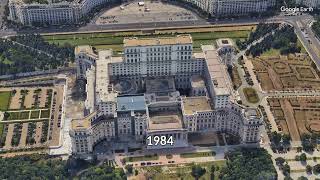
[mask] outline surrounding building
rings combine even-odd
[[[255,13],[264,12],[271,8],[275,6],[275,0],[187,0],[185,1],[193,4],[209,14],[217,16],[234,16],[245,15],[251,13]]]
[[[135,142],[144,143],[143,148],[152,149],[182,147],[191,146],[188,142],[188,134],[195,132],[225,132],[238,136],[242,143],[254,143],[259,142],[263,118],[259,110],[242,107],[234,101],[232,85],[223,58],[219,56],[216,48],[212,45],[202,46],[202,53],[192,53],[192,39],[190,35],[179,35],[175,37],[149,38],[124,38],[124,57],[112,57],[112,50],[107,50],[95,52],[88,46],[79,47],[75,48],[78,77],[87,79],[87,98],[86,102],[87,114],[86,118],[73,120],[70,132],[72,140],[72,150],[75,155],[86,157],[92,153],[95,145],[102,140],[122,142]],[[155,143],[146,140],[156,140],[160,137],[171,141],[172,145],[165,142]]]
[[[101,5],[108,4],[115,2],[120,2],[117,0],[83,0],[65,1],[53,2],[49,0],[45,4],[33,3],[28,4],[21,0],[9,0],[9,19],[13,21],[18,22],[24,25],[49,25],[72,24],[77,24],[81,22],[83,18],[91,11],[96,7]],[[269,8],[275,6],[275,0],[185,0],[185,1],[193,4],[209,14],[217,16],[242,15],[255,12],[264,12]],[[306,0],[304,4],[313,4],[318,3],[316,0]]]
[[[110,3],[114,0],[75,0],[70,2],[64,1],[57,2],[53,3],[51,1],[47,3],[43,4],[35,3],[28,4],[21,0],[9,0],[8,6],[10,11],[9,15],[9,19],[20,23],[24,25],[39,25],[37,24],[46,25],[74,24],[77,24],[81,22],[82,17],[84,17],[94,8],[100,5]]]

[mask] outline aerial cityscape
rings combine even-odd
[[[266,180],[320,180],[320,0],[132,0],[128,1],[110,0],[0,0],[0,173],[0,179],[50,179],[164,180]]]

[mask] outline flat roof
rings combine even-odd
[[[246,108],[245,111],[245,117],[248,118],[248,119],[258,117],[256,118],[261,118],[261,114],[259,110],[255,108]]]
[[[205,83],[204,79],[200,76],[199,75],[195,75],[191,77],[191,86],[194,87],[205,87]]]
[[[146,79],[146,91],[147,93],[164,92],[171,92],[176,90],[175,88],[174,79],[171,77],[168,77],[164,78]]]
[[[232,83],[228,77],[229,76],[228,74],[226,65],[220,62],[218,58],[217,52],[213,46],[211,45],[203,45],[205,46],[201,46],[201,47],[204,52],[206,59],[207,66],[212,83],[214,87],[215,94],[218,95],[230,95],[231,91],[230,90],[232,86]]]
[[[91,127],[91,120],[97,113],[97,111],[96,111],[92,113],[82,119],[73,119],[71,122],[71,126],[73,130],[86,129]]]
[[[208,111],[213,110],[210,104],[210,99],[205,96],[199,96],[195,97],[186,97],[182,98],[183,106],[184,115],[185,114],[193,114],[197,112],[204,111]]]
[[[153,131],[165,130],[182,129],[182,121],[181,116],[177,115],[159,115],[150,117],[149,120],[148,126],[148,130]]]
[[[192,37],[189,35],[178,35],[174,37],[167,37],[149,38],[138,38],[136,37],[124,38],[124,47],[146,46],[168,45],[188,44],[192,44]]]
[[[146,110],[146,104],[144,96],[125,96],[121,97],[117,97],[117,111],[123,111],[140,110]]]

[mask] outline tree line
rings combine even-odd
[[[13,37],[9,39],[0,39],[0,75],[3,75],[19,73],[30,72],[38,70],[44,70],[55,69],[59,67],[66,66],[68,62],[73,61],[74,59],[74,48],[69,44],[65,44],[60,47],[60,46],[54,44],[50,44],[43,39],[43,37],[37,34],[29,34],[25,35],[21,35]],[[42,50],[45,53],[41,53]],[[23,46],[19,44],[25,45]]]
[[[280,54],[285,55],[292,53],[297,53],[301,52],[301,48],[298,45],[298,39],[294,31],[294,28],[288,25],[287,25],[280,29],[277,29],[278,25],[272,24],[259,24],[254,32],[252,32],[247,40],[243,41],[237,40],[236,43],[240,49],[244,49],[251,43],[267,34],[274,30],[274,33],[270,35],[265,38],[259,43],[255,45],[250,47],[250,48],[246,53],[246,55],[250,55],[250,54],[254,57],[259,56],[265,52],[271,49],[275,49],[280,50]]]

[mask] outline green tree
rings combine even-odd
[[[313,173],[315,174],[319,174],[320,172],[320,164],[318,164],[314,166],[313,169]]]
[[[287,176],[289,175],[291,170],[290,171],[290,166],[287,164],[285,164],[282,169],[284,175]]]
[[[309,165],[307,165],[306,168],[306,172],[309,174],[313,173],[312,172],[312,167]]]
[[[210,179],[213,180],[215,179],[215,171],[216,169],[214,165],[212,165],[210,169],[211,174],[210,175]]]
[[[304,153],[303,152],[300,156],[300,161],[305,162],[306,162],[307,158],[306,154]]]
[[[206,169],[201,167],[200,165],[194,165],[193,167],[192,165],[192,170],[191,175],[197,180],[206,173]]]
[[[285,159],[281,157],[277,157],[275,160],[277,165],[279,166],[283,166],[284,162],[285,164]]]
[[[303,176],[301,176],[297,179],[300,180],[308,180],[308,178]]]
[[[133,166],[130,164],[129,164],[125,166],[126,169],[129,174],[132,174],[133,172]]]

